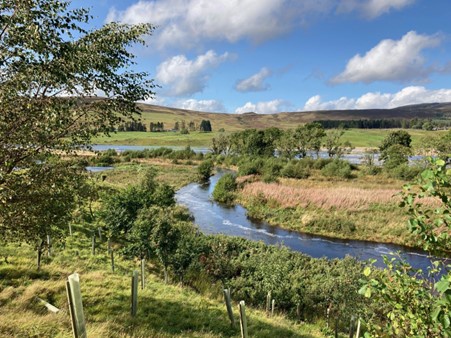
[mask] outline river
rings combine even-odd
[[[226,172],[220,171],[210,178],[210,184],[204,185],[193,183],[181,188],[176,194],[176,199],[178,203],[186,206],[194,216],[195,222],[204,234],[222,234],[230,236],[237,236],[256,241],[261,241],[270,245],[278,245],[282,244],[292,249],[317,258],[323,257],[330,258],[344,258],[347,254],[361,260],[376,259],[376,266],[383,266],[382,255],[390,255],[396,251],[414,267],[425,270],[432,265],[426,252],[397,245],[353,240],[344,240],[304,234],[299,232],[285,230],[267,223],[247,217],[245,208],[239,205],[228,207],[215,202],[211,199],[211,194],[218,180]]]

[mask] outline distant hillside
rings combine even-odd
[[[411,119],[415,118],[428,119],[451,119],[451,102],[449,103],[429,103],[405,106],[389,109],[340,110],[311,111],[295,112],[285,112],[274,114],[262,114],[250,113],[240,114],[210,113],[145,104],[139,104],[142,111],[142,120],[147,125],[151,122],[163,122],[168,130],[173,127],[176,121],[180,121],[184,120],[187,123],[193,121],[198,124],[204,119],[210,120],[215,131],[223,128],[228,131],[242,130],[248,128],[265,128],[275,126],[283,129],[292,128],[300,124],[311,122],[317,120],[349,120],[372,119]]]

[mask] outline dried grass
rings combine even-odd
[[[274,201],[284,208],[301,206],[302,207],[314,206],[325,209],[329,209],[333,208],[351,210],[361,210],[366,208],[373,204],[380,204],[395,203],[400,202],[399,189],[366,189],[345,187],[327,188],[311,188],[291,187],[273,183],[254,182],[246,185],[242,192],[244,196],[255,196],[262,195],[266,198]]]

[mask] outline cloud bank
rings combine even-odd
[[[119,10],[111,8],[106,19],[107,22],[118,21],[131,24],[144,23],[151,23],[159,27],[155,34],[157,48],[176,47],[192,48],[198,46],[202,40],[214,40],[227,41],[233,43],[241,39],[248,39],[254,42],[261,42],[291,31],[295,27],[309,23],[318,16],[331,15],[354,12],[371,19],[384,14],[392,10],[400,10],[414,2],[414,0],[323,0],[319,1],[305,0],[215,0],[166,0],[152,1],[140,0],[124,10]]]
[[[424,35],[418,34],[414,31],[410,31],[399,40],[393,40],[389,39],[383,40],[364,55],[357,54],[349,60],[344,71],[340,74],[332,79],[331,82],[336,84],[341,83],[354,83],[359,82],[370,83],[376,81],[399,81],[397,82],[425,80],[430,73],[437,70],[430,67],[426,67],[424,57],[420,54],[424,49],[437,47],[441,42],[441,37],[437,35]]]
[[[390,93],[370,92],[363,95],[358,98],[352,98],[342,97],[337,100],[327,101],[322,101],[320,96],[318,95],[311,97],[305,104],[302,110],[306,111],[327,110],[360,109],[393,108],[406,105],[425,103],[451,102],[451,89],[447,89],[429,90],[422,86],[409,86],[395,93]]]
[[[210,50],[204,54],[200,55],[194,60],[187,59],[185,55],[177,55],[163,62],[157,67],[156,82],[163,87],[165,94],[169,96],[185,96],[200,92],[204,89],[209,78],[208,71],[216,67],[223,62],[232,58],[231,54],[225,53],[218,56],[214,51]]]
[[[236,108],[235,113],[237,114],[241,114],[245,113],[252,112],[259,114],[271,114],[278,113],[285,110],[291,106],[287,101],[278,99],[274,99],[276,100],[255,103],[249,102],[240,107]]]

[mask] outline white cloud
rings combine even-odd
[[[264,82],[271,74],[271,72],[268,68],[264,67],[257,73],[246,79],[238,81],[235,87],[236,90],[242,92],[260,91],[264,91],[268,89],[269,85]]]
[[[194,60],[187,59],[185,55],[177,55],[161,63],[157,68],[156,83],[163,86],[166,95],[173,96],[177,96],[190,95],[201,91],[205,88],[208,77],[208,71],[223,62],[231,58],[231,54],[225,53],[218,56],[214,51],[210,50],[204,54],[199,56]]]
[[[241,39],[249,39],[255,42],[260,42],[280,35],[290,31],[297,26],[303,25],[314,20],[316,16],[344,12],[361,11],[371,18],[381,15],[392,9],[401,9],[414,1],[412,0],[342,0],[239,0],[140,0],[122,11],[111,8],[106,19],[107,22],[116,21],[133,24],[140,23],[152,23],[158,27],[150,43],[161,49],[169,46],[191,48],[198,46],[203,40],[215,40],[235,42]]]
[[[204,100],[186,99],[188,100],[184,100],[178,101],[173,105],[178,108],[197,111],[210,112],[225,112],[225,108],[223,104],[219,101],[215,100]]]
[[[321,110],[350,109],[366,109],[389,108],[415,104],[426,103],[451,102],[451,89],[447,89],[429,90],[422,86],[409,86],[395,93],[390,93],[370,92],[363,95],[358,98],[351,98],[343,97],[337,100],[327,101],[323,102],[320,96],[318,95],[311,97],[305,104],[302,110],[307,111]]]
[[[395,10],[400,10],[408,6],[413,4],[416,0],[355,0],[341,0],[337,8],[337,12],[352,12],[356,11],[362,13],[366,17],[371,18],[371,19],[387,13],[394,9]]]
[[[363,82],[368,83],[376,81],[396,81],[423,80],[427,78],[428,74],[435,69],[425,67],[425,61],[421,53],[423,49],[437,47],[441,42],[441,38],[437,35],[423,35],[410,31],[397,41],[389,39],[383,40],[377,45],[370,50],[362,57],[359,53],[350,59],[344,71],[330,81],[333,83],[358,82]]]
[[[259,114],[271,114],[278,113],[284,110],[291,105],[284,100],[276,99],[275,100],[255,103],[249,102],[242,106],[237,108],[235,111],[236,114],[241,114],[245,113],[252,112]]]

